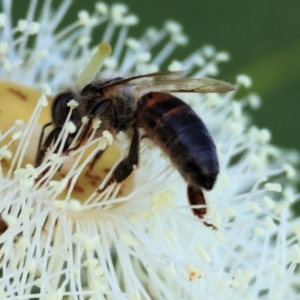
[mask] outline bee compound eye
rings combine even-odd
[[[54,100],[52,108],[52,118],[54,122],[57,126],[62,126],[64,123],[71,108],[67,106],[67,105],[69,101],[75,99],[76,95],[74,93],[68,92],[64,92],[66,93],[59,94]]]

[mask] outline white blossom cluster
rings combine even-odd
[[[123,74],[143,74],[162,70],[161,65],[169,63],[168,71],[190,70],[189,77],[214,76],[218,74],[218,63],[230,59],[226,52],[217,52],[213,46],[204,46],[182,61],[170,59],[175,47],[186,44],[187,38],[177,22],[167,21],[162,29],[149,28],[141,38],[130,38],[128,29],[139,21],[123,4],[109,5],[103,2],[97,2],[93,13],[81,10],[75,22],[62,29],[60,25],[71,4],[71,0],[62,0],[55,10],[49,0],[44,0],[39,13],[36,0],[31,0],[25,18],[16,22],[12,18],[12,1],[2,0],[2,11],[0,15],[0,59],[1,81],[9,81],[35,88],[40,86],[43,96],[35,100],[37,104],[27,125],[18,119],[8,131],[0,133],[0,299],[159,299],[215,300],[220,299],[299,299],[299,273],[296,268],[300,258],[299,238],[300,222],[292,216],[290,205],[299,198],[292,186],[297,173],[292,165],[297,162],[297,155],[283,151],[272,145],[270,131],[252,126],[244,109],[259,107],[259,96],[252,94],[236,102],[235,93],[242,86],[249,89],[251,81],[245,74],[237,77],[235,91],[223,94],[180,94],[181,98],[191,105],[207,125],[217,146],[221,171],[214,189],[206,194],[208,213],[205,219],[218,229],[212,230],[193,214],[186,195],[186,184],[158,147],[142,141],[139,167],[135,169],[126,194],[119,194],[120,187],[112,184],[102,193],[93,192],[87,199],[73,198],[72,191],[78,178],[95,153],[115,141],[109,132],[104,132],[102,137],[93,140],[93,133],[85,146],[70,154],[74,159],[64,178],[57,180],[52,179],[66,158],[49,150],[48,159],[38,168],[24,162],[39,115],[48,102],[47,97],[72,84],[96,49],[90,46],[92,32],[96,31],[100,41],[112,42],[113,53],[104,60],[103,70]],[[62,142],[75,130],[69,115],[58,142]],[[124,154],[128,142],[121,132],[117,138]],[[92,143],[97,146],[83,161],[83,154]],[[17,150],[13,152],[9,146],[18,140]],[[151,49],[158,45],[160,50],[154,56]],[[77,109],[77,103],[70,102],[71,111]],[[38,176],[47,169],[42,182]],[[9,162],[8,172],[3,166]],[[60,194],[67,189],[66,197]],[[10,100],[0,98],[0,102]]]

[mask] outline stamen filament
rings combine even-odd
[[[98,50],[94,55],[86,67],[75,82],[75,86],[79,88],[83,88],[84,86],[92,81],[102,65],[105,58],[107,56],[111,53],[111,48],[110,44],[103,42],[99,44]]]

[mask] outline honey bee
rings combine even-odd
[[[80,136],[76,147],[82,145],[91,132],[93,123],[96,119],[100,119],[102,123],[97,132],[102,133],[105,129],[115,134],[121,131],[127,133],[131,140],[127,156],[117,165],[112,174],[109,182],[121,183],[128,177],[139,164],[139,153],[141,136],[140,128],[146,133],[142,136],[152,140],[168,157],[172,163],[177,169],[187,184],[187,197],[191,205],[203,205],[203,208],[192,208],[193,213],[199,218],[203,218],[206,212],[206,201],[202,190],[211,190],[215,184],[219,169],[218,159],[215,145],[204,123],[189,105],[170,93],[204,93],[227,92],[234,89],[232,85],[218,80],[207,78],[196,79],[184,77],[184,72],[168,72],[164,73],[154,73],[126,78],[117,77],[109,80],[97,80],[88,84],[78,92],[69,90],[59,94],[55,97],[52,106],[52,122],[44,125],[40,138],[36,160],[36,166],[40,165],[44,159],[47,150],[57,139],[62,129],[70,109],[67,104],[70,100],[75,99],[79,105],[72,113],[71,118],[77,129],[74,134],[69,134],[64,148],[66,152],[70,151],[69,147],[82,124],[82,117],[87,116],[89,119]],[[45,128],[51,125],[55,126],[42,144]],[[89,165],[90,171],[103,152],[99,152]],[[211,225],[204,222],[207,226]]]

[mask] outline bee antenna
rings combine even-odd
[[[95,53],[85,68],[74,83],[76,87],[82,88],[93,80],[96,75],[101,67],[106,56],[108,56],[111,52],[111,46],[109,43],[103,42],[99,44],[97,52]]]

